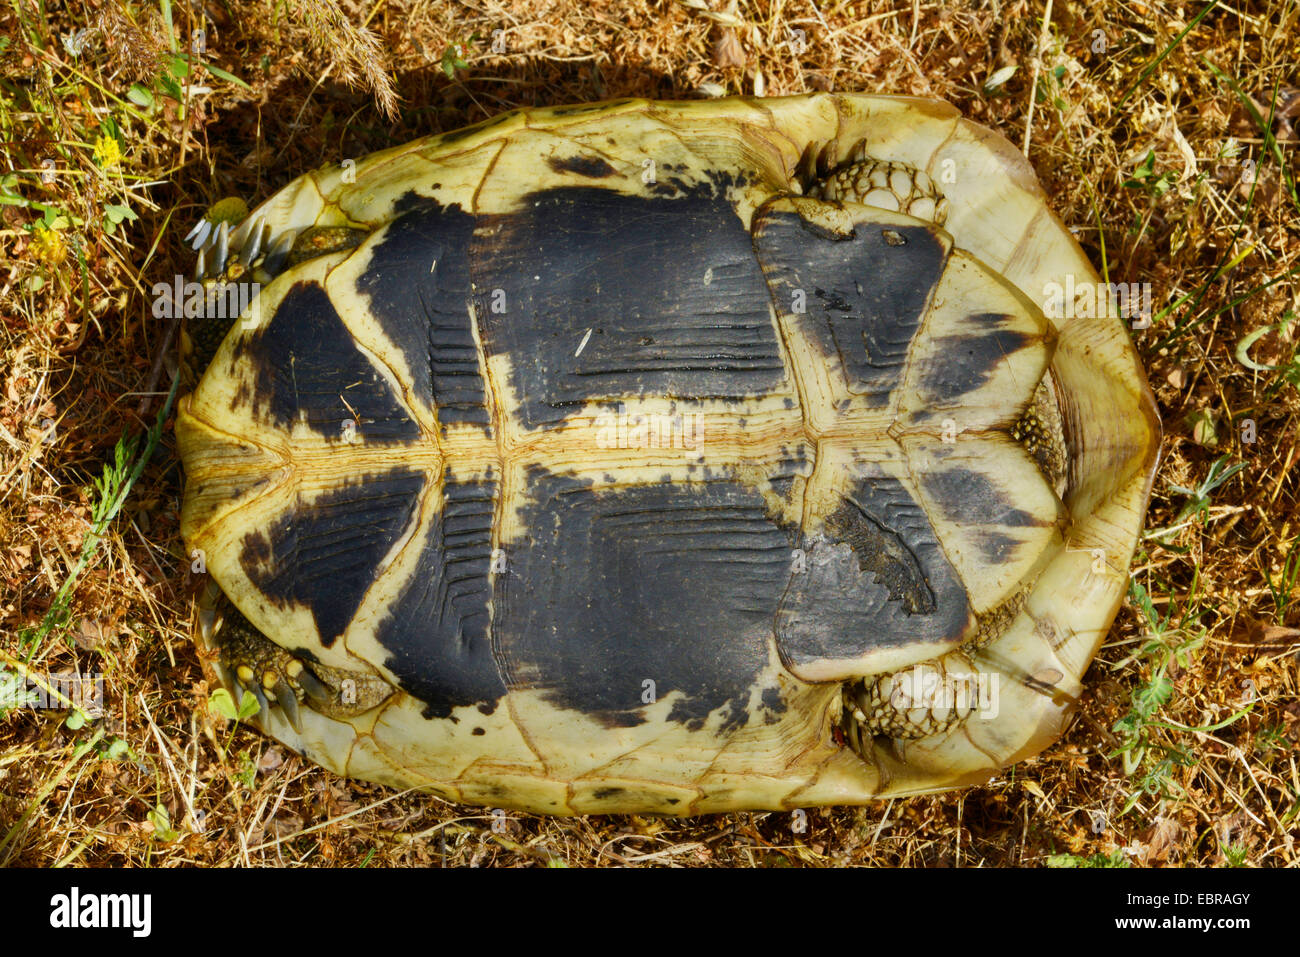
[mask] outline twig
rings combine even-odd
[[[1049,29],[1053,5],[1053,0],[1047,0],[1038,44],[1032,62],[1032,68],[1026,124],[1022,148],[1023,155],[1028,159],[1030,139],[1033,123],[1037,90],[1037,84],[1041,63],[1050,35]]]

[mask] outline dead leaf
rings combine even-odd
[[[83,618],[80,622],[77,630],[73,636],[75,644],[84,651],[92,651],[98,648],[103,643],[105,636],[105,631],[102,623],[97,620]]]
[[[743,48],[734,30],[730,28],[725,28],[720,31],[719,36],[713,47],[713,62],[720,68],[738,67],[743,68],[747,61]]]
[[[1174,819],[1161,817],[1141,836],[1141,857],[1144,863],[1150,864],[1170,862],[1177,857],[1180,849],[1179,841],[1182,835],[1182,827]]]

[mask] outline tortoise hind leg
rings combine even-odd
[[[809,191],[809,195],[831,201],[847,201],[903,213],[942,226],[947,220],[948,202],[929,175],[922,170],[904,163],[875,159],[869,156],[859,147],[848,162],[815,183]]]
[[[219,650],[219,660],[235,684],[255,695],[265,714],[273,703],[278,704],[295,730],[301,731],[300,707],[305,706],[329,717],[344,720],[357,716],[379,705],[394,693],[395,687],[373,673],[357,669],[346,669],[328,665],[291,653],[264,636],[229,602],[224,602],[220,623],[216,628],[214,640]]]

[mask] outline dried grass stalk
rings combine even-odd
[[[368,87],[381,111],[390,120],[397,120],[399,98],[389,71],[388,62],[379,38],[370,30],[353,24],[336,0],[292,0],[290,7],[300,13],[313,38],[330,58],[342,81],[352,87]]]

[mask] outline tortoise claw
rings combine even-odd
[[[229,256],[229,245],[230,227],[228,222],[222,222],[217,229],[216,242],[216,251],[214,256],[213,271],[218,274],[222,273],[226,268]]]
[[[243,244],[239,254],[240,261],[246,264],[253,264],[261,250],[264,238],[264,228],[260,218],[258,218]]]
[[[301,734],[304,726],[304,706],[327,716],[345,720],[377,706],[394,693],[394,687],[374,673],[306,661],[265,638],[234,607],[226,604],[216,639],[222,663],[235,686],[252,691],[266,716],[276,704],[282,709],[285,721]],[[265,716],[261,724],[266,731]]]
[[[296,732],[302,733],[302,726],[298,700],[292,688],[286,679],[281,677],[276,683],[273,689],[276,701],[283,710],[287,719]]]
[[[290,230],[280,236],[274,244],[268,250],[262,267],[268,275],[273,277],[279,273],[287,260],[297,232],[296,230]]]
[[[192,240],[191,247],[195,252],[201,252],[205,246],[213,228],[213,224],[205,218],[200,220],[190,232],[186,235],[186,240]]]
[[[334,696],[332,691],[309,670],[305,669],[296,679],[308,697],[318,705],[325,705],[331,703]]]

